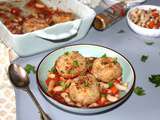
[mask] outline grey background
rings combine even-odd
[[[137,78],[136,85],[141,86],[145,89],[146,95],[141,97],[137,96],[134,94],[123,104],[117,108],[111,111],[102,114],[85,116],[72,114],[61,110],[56,108],[46,101],[43,97],[38,90],[36,83],[35,75],[31,74],[30,76],[31,82],[31,86],[30,84],[31,89],[42,106],[47,113],[55,120],[159,120],[160,112],[160,88],[155,88],[153,84],[148,81],[148,77],[152,74],[156,74],[160,73],[160,38],[152,38],[141,36],[133,32],[128,26],[125,18],[114,25],[110,28],[102,32],[97,31],[92,28],[84,39],[81,40],[72,44],[84,43],[102,45],[113,49],[121,53],[129,59],[135,69]],[[24,92],[20,90],[16,90],[17,110],[17,120],[39,120],[39,115],[37,110],[35,106],[31,100],[29,96],[27,96]],[[38,65],[40,61],[48,52],[33,56],[24,58],[20,58],[14,62],[24,66],[27,64],[32,64],[36,66]],[[143,54],[149,55],[149,59],[143,64],[140,59]],[[147,4],[160,5],[160,0],[148,0]],[[156,43],[151,46],[147,46],[144,41],[153,41]],[[124,29],[125,33],[118,34],[117,31]],[[97,9],[98,11],[101,9]]]

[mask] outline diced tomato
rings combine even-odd
[[[25,5],[28,7],[32,7],[36,4],[36,0],[31,0]]]
[[[149,25],[147,26],[151,29],[152,29],[156,26],[155,25],[154,21],[150,21]]]
[[[11,13],[17,16],[19,16],[20,15],[22,10],[18,8],[14,7],[12,8],[11,9]]]
[[[160,15],[156,12],[152,12],[152,16],[155,18],[159,16]]]
[[[115,83],[120,83],[121,81],[122,80],[118,79],[113,82]]]
[[[96,103],[100,106],[104,106],[108,104],[110,102],[104,97],[100,97],[102,98],[98,99]]]
[[[54,79],[48,79],[45,81],[48,87],[50,81]]]
[[[0,13],[0,17],[2,17],[4,19],[9,19],[9,18],[6,14],[2,13]]]
[[[112,94],[114,95],[118,93],[120,91],[114,86],[113,85],[110,89]]]
[[[160,22],[157,23],[157,28],[160,28]]]
[[[104,99],[102,101],[101,97],[97,102],[97,103],[99,106],[103,106],[106,105],[107,101],[108,100]]]
[[[150,11],[154,12],[157,12],[157,9],[153,9]]]
[[[106,94],[111,93],[111,90],[109,89],[102,89],[101,92],[102,94]]]

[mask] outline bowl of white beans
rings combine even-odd
[[[137,6],[129,10],[127,14],[127,21],[130,28],[135,32],[141,35],[152,37],[156,37],[160,36],[160,8],[159,6],[149,5],[139,5],[141,6]]]

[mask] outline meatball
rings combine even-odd
[[[49,26],[46,21],[46,20],[34,17],[33,17],[26,19],[23,23],[23,33],[31,32],[37,30],[45,28]]]
[[[94,61],[91,72],[98,80],[105,82],[109,82],[114,80],[118,78],[122,75],[122,69],[120,65],[115,58],[112,58],[109,57],[105,58],[98,58]]]
[[[82,106],[86,106],[96,102],[100,97],[100,93],[98,84],[97,83],[96,79],[93,75],[89,74],[85,75],[87,76],[79,76],[79,77],[74,79],[71,84],[69,88],[69,95],[72,101],[76,102],[77,104],[81,104]]]
[[[53,14],[53,15],[52,19],[55,24],[57,23],[61,23],[74,20],[75,18],[74,14],[70,12],[65,12],[61,10],[57,9]]]
[[[67,79],[70,78],[78,77],[77,76],[86,72],[86,61],[85,57],[83,57],[80,53],[76,51],[71,51],[73,52],[67,52],[63,55],[58,58],[56,62],[56,66],[57,72],[63,77]]]

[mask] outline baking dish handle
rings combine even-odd
[[[55,25],[50,27],[43,30],[35,31],[34,34],[39,37],[45,39],[47,39],[53,41],[57,41],[62,40],[75,36],[78,32],[79,27],[81,23],[81,19],[77,19],[77,20],[67,22],[58,24]]]

